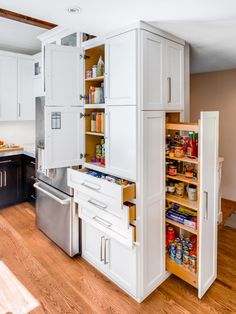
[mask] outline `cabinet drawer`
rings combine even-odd
[[[109,203],[106,205],[109,205],[115,209],[123,209],[123,202],[129,201],[136,197],[136,187],[134,183],[127,185],[119,185],[115,183],[107,181],[106,179],[98,178],[92,176],[86,173],[88,171],[87,169],[79,170],[68,169],[68,185],[73,188],[80,192],[88,195],[102,202]]]
[[[111,237],[112,237],[121,243],[129,247],[133,247],[133,244],[135,236],[135,230],[134,226],[128,225],[126,229],[121,226],[121,224],[117,223],[111,215],[104,215],[104,213],[100,212],[98,212],[95,208],[91,208],[87,207],[85,203],[82,200],[79,205],[79,217],[84,221],[90,224],[106,234]]]

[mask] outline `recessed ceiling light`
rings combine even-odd
[[[73,14],[77,14],[81,13],[81,9],[82,10],[80,7],[76,6],[72,6],[67,8],[67,12]]]

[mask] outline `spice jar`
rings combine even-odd
[[[184,155],[183,146],[178,146],[180,145],[176,146],[175,147],[175,157],[180,158],[182,158]]]
[[[185,177],[188,178],[193,178],[194,171],[193,167],[186,167],[185,173]]]
[[[169,156],[170,158],[174,158],[175,156],[175,152],[174,148],[170,148],[169,152]]]
[[[170,165],[169,168],[168,172],[170,176],[176,176],[177,174],[177,167],[173,165]]]

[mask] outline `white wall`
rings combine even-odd
[[[33,121],[15,121],[13,122],[0,122],[0,139],[5,141],[7,143],[13,143],[15,144],[24,146],[25,145],[34,145],[35,141],[35,122]]]

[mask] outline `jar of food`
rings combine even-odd
[[[171,182],[170,183],[167,187],[167,192],[171,194],[174,194],[176,189],[175,185]]]
[[[196,186],[192,185],[189,185],[187,192],[188,192],[188,197],[190,201],[196,201],[197,199],[197,190]]]
[[[182,158],[184,156],[183,147],[184,146],[175,146],[175,157],[178,158]]]
[[[85,77],[86,79],[91,78],[92,78],[92,71],[90,70],[86,70],[85,73]]]
[[[97,65],[93,65],[92,70],[92,77],[95,78],[97,77]]]
[[[175,156],[175,152],[174,148],[170,148],[169,152],[169,156],[170,158],[174,158]]]
[[[168,172],[170,176],[176,176],[177,174],[177,167],[173,165],[170,165],[169,168]]]
[[[179,197],[183,197],[184,195],[184,186],[185,188],[184,183],[180,183],[176,185],[176,193]]]
[[[193,167],[186,167],[185,173],[185,177],[188,178],[193,178],[194,171]]]

